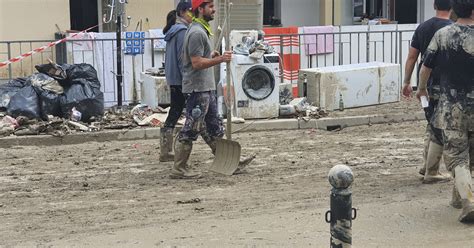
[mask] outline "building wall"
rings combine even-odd
[[[70,29],[70,21],[69,0],[0,0],[0,41],[5,40],[23,40],[54,39],[54,33],[57,32],[56,24],[63,30]]]
[[[54,33],[57,32],[56,23],[62,31],[70,29],[70,17],[69,0],[0,0],[0,41],[11,40],[27,40],[50,39],[54,39]],[[166,16],[169,11],[175,8],[175,0],[132,0],[127,6],[127,15],[132,17],[131,23],[128,30],[135,30],[138,20],[143,19],[143,30],[149,29],[162,28],[166,22]],[[98,6],[100,11],[102,6]],[[148,22],[145,21],[148,17]]]
[[[132,17],[131,24],[127,29],[130,31],[134,31],[137,25],[138,21],[143,20],[143,30],[162,28],[166,25],[166,17],[169,11],[176,9],[175,0],[133,0],[129,2],[126,8],[127,15]],[[146,21],[148,18],[148,22]]]
[[[353,25],[353,13],[352,0],[334,0],[334,14],[333,11],[333,0],[320,0],[319,5],[320,20],[319,25]],[[334,15],[334,24],[333,21],[333,13]],[[317,4],[315,1],[313,4]]]
[[[315,26],[319,25],[320,21],[320,9],[319,4],[320,0],[301,0],[297,1],[285,0],[281,0],[281,20],[283,26]]]

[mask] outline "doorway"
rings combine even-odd
[[[71,30],[81,31],[96,25],[98,25],[98,0],[69,0],[70,6],[70,18]],[[90,32],[99,32],[99,28],[96,27],[92,29],[91,28]]]
[[[418,7],[417,5],[417,1],[399,0],[395,2],[395,20],[398,21],[398,24],[410,24],[417,23],[417,11]]]

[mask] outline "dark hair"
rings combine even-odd
[[[445,11],[449,11],[451,8],[451,4],[450,0],[435,0],[434,3],[435,9],[438,10]]]
[[[192,7],[191,3],[187,2],[181,2],[177,5],[176,10],[176,12],[178,16],[181,16],[181,12],[191,10],[192,8]]]
[[[177,14],[176,10],[171,10],[167,15],[167,23],[165,27],[163,29],[163,34],[166,34],[175,23],[176,25],[176,18],[177,20],[176,12]]]
[[[197,19],[199,15],[199,7],[202,7],[200,8],[205,8],[206,5],[210,3],[211,2],[204,2],[197,8],[195,9],[193,15],[194,13],[194,15]]]
[[[459,19],[460,18],[468,18],[472,15],[472,11],[474,8],[474,0],[451,0],[451,2],[453,10]]]

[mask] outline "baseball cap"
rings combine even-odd
[[[177,5],[176,10],[179,14],[182,11],[191,10],[192,8],[192,4],[188,2],[184,2],[182,1]]]
[[[202,4],[206,2],[213,2],[209,0],[192,0],[192,10],[194,11],[196,9]]]

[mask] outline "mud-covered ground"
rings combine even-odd
[[[244,154],[256,153],[257,157],[245,174],[227,177],[207,171],[213,158],[207,146],[201,141],[197,142],[191,158],[192,165],[205,173],[202,179],[185,181],[168,179],[168,174],[172,163],[158,163],[158,140],[126,142],[88,143],[79,145],[38,147],[16,147],[0,150],[0,247],[267,247],[329,247],[330,233],[323,216],[329,207],[330,186],[327,179],[328,169],[337,164],[346,164],[354,170],[353,204],[358,210],[358,217],[353,223],[353,247],[474,247],[474,226],[458,223],[459,211],[449,206],[452,182],[430,185],[421,184],[416,171],[421,162],[424,121],[406,123],[354,127],[335,132],[304,130],[240,133],[233,136],[242,144]]]

